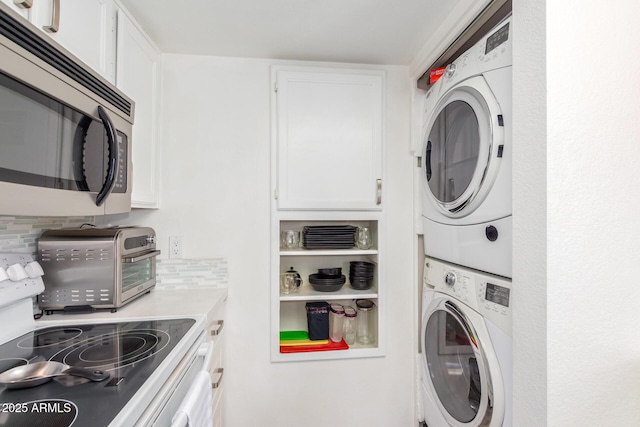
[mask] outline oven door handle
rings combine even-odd
[[[162,252],[159,250],[154,250],[145,253],[141,255],[127,258],[123,258],[122,261],[124,263],[133,263],[159,255]]]
[[[103,123],[107,136],[108,147],[109,153],[107,175],[104,183],[96,198],[96,206],[100,206],[111,192],[116,181],[118,161],[118,146],[116,138],[116,130],[107,112],[102,106],[98,106],[98,114]]]

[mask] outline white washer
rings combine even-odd
[[[511,281],[502,277],[487,274],[453,265],[426,257],[423,281],[421,365],[420,395],[424,419],[429,427],[473,427],[477,426],[512,427],[512,352],[510,295]]]
[[[506,277],[511,277],[511,240],[512,236],[511,217],[511,164],[512,152],[511,129],[512,119],[511,106],[512,34],[511,17],[507,17],[479,42],[448,66],[442,78],[436,82],[427,94],[423,127],[422,206],[425,253],[430,256]]]

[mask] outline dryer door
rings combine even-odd
[[[462,217],[471,213],[479,206],[487,195],[496,177],[500,163],[504,138],[504,128],[500,108],[484,77],[476,76],[460,83],[447,92],[435,106],[425,124],[424,131],[424,189],[426,197],[443,215],[452,218]]]
[[[446,297],[434,299],[425,311],[423,321],[423,357],[425,357],[428,374],[424,380],[431,391],[442,416],[451,426],[501,426],[504,415],[504,407],[501,401],[496,406],[495,397],[503,395],[501,390],[494,390],[494,387],[502,387],[502,379],[499,369],[495,369],[495,357],[491,348],[483,348],[482,343],[490,344],[482,318],[477,314],[453,299]]]

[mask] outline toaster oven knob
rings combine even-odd
[[[19,281],[28,278],[28,275],[24,267],[20,264],[14,264],[10,266],[9,266],[6,271],[8,275],[10,280],[15,281]]]
[[[147,236],[146,241],[147,239],[147,243],[151,244],[155,244],[156,242],[156,237],[154,236]]]
[[[37,261],[34,261],[29,263],[25,266],[25,270],[29,277],[32,278],[36,278],[44,275],[44,272],[41,266]]]
[[[6,271],[3,267],[0,267],[0,282],[4,281],[9,280],[9,277]]]

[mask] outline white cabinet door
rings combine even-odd
[[[14,2],[14,0],[0,0],[4,3],[8,5],[24,17],[28,19],[30,14],[31,6],[32,8],[32,3],[29,4],[29,2],[23,3],[24,2],[20,1],[17,3]]]
[[[135,117],[132,140],[133,180],[132,207],[143,208],[157,208],[159,187],[158,176],[158,111],[160,56],[159,52],[123,11],[118,10],[118,39],[117,72],[116,85],[135,101]]]
[[[364,71],[321,69],[299,69],[275,68],[274,75],[276,95],[274,135],[277,160],[277,184],[276,193],[278,209],[341,209],[381,209],[382,176],[384,73],[375,71]]]
[[[115,78],[115,9],[113,0],[40,0],[34,1],[32,21],[39,28],[109,81],[113,83]],[[56,23],[56,6],[58,6],[59,20],[56,31],[47,28]]]

